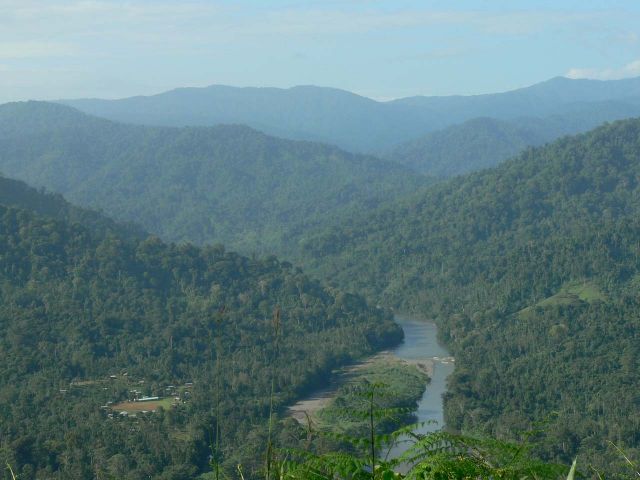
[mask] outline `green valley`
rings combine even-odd
[[[369,214],[356,215],[349,221],[303,239],[299,256],[307,267],[339,285],[365,292],[370,298],[438,320],[441,336],[457,360],[445,403],[447,425],[458,430],[515,438],[532,423],[551,416],[539,455],[568,462],[577,454],[599,468],[624,469],[619,455],[606,441],[611,440],[637,458],[639,426],[637,397],[630,388],[640,359],[637,289],[640,225],[637,220],[640,209],[640,120],[627,120],[608,125],[583,135],[567,138],[542,148],[529,150],[498,168],[454,179]]]
[[[302,232],[314,225],[326,225],[340,217],[342,210],[351,206],[368,209],[386,200],[399,197],[431,182],[403,166],[369,156],[350,154],[335,147],[309,142],[297,142],[271,137],[241,125],[183,128],[132,126],[85,115],[69,107],[39,101],[0,105],[0,168],[5,174],[64,195],[71,201],[82,206],[102,210],[117,220],[134,222],[169,241],[187,241],[199,244],[222,242],[232,248],[250,252],[287,251],[289,236]]]
[[[640,480],[640,3],[631,1],[428,2],[413,0],[340,1],[0,0],[0,480]]]

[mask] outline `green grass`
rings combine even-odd
[[[550,297],[544,299],[531,306],[525,308],[519,311],[518,315],[526,314],[537,308],[578,305],[582,303],[592,303],[598,301],[606,302],[607,298],[597,285],[588,281],[578,281],[569,283],[563,286],[558,293]]]
[[[170,409],[175,402],[174,401],[173,397],[167,397],[161,399],[152,401],[124,402],[112,405],[112,410],[119,412],[124,411],[130,413],[135,413],[143,411],[154,411],[161,407],[166,410]]]
[[[597,301],[607,301],[606,297],[599,288],[598,286],[590,282],[576,282],[578,283],[568,284],[564,289],[567,294],[577,296],[581,300],[585,302],[590,303]]]

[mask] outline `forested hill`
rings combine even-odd
[[[276,139],[243,126],[231,125],[203,128],[144,127],[115,123],[83,114],[69,107],[41,102],[29,102],[0,105],[0,169],[6,174],[63,194],[72,202],[84,206],[101,209],[114,218],[138,223],[150,232],[172,241],[190,241],[198,244],[221,242],[246,251],[273,251],[274,245],[281,245],[286,231],[322,224],[335,218],[337,212],[351,206],[367,209],[386,199],[395,198],[425,183],[425,178],[402,166],[367,156],[350,154],[333,147],[315,143]]]
[[[566,135],[584,132],[594,128],[606,122],[629,118],[640,115],[640,97],[622,102],[618,101],[596,102],[573,105],[573,110],[565,113],[544,117],[531,117],[503,120],[487,117],[477,118],[430,133],[401,145],[386,153],[383,157],[410,167],[426,175],[443,178],[471,172],[495,166],[516,155],[531,146],[539,146]]]
[[[401,145],[385,155],[386,158],[411,167],[420,172],[427,172],[431,175],[442,178],[449,177],[494,166],[524,150],[528,146],[543,144],[546,139],[535,127],[533,122],[523,125],[513,122],[484,117],[475,119],[434,132],[429,133],[419,138]]]
[[[6,204],[38,205],[43,196],[18,186],[12,194],[3,188],[0,206],[0,358],[0,446],[3,461],[12,466],[20,478],[80,479],[95,478],[188,480],[207,467],[212,444],[220,445],[214,454],[226,465],[244,464],[247,472],[260,460],[273,380],[276,411],[326,376],[335,366],[399,339],[402,334],[384,311],[367,307],[362,298],[320,285],[277,258],[249,259],[219,248],[167,245],[154,238],[143,240],[120,239],[114,232],[94,233],[92,229],[47,217]],[[161,397],[162,410],[123,417],[115,403],[145,395]],[[211,437],[220,428],[220,443]]]
[[[43,216],[73,224],[80,224],[84,227],[89,229],[95,234],[103,236],[110,232],[125,238],[136,239],[143,239],[149,235],[136,225],[119,223],[95,211],[81,208],[71,204],[64,199],[62,195],[34,189],[24,182],[7,178],[0,176],[0,204],[9,207],[30,210]]]
[[[631,97],[640,97],[640,78],[610,81],[578,80],[558,77],[528,87],[501,93],[480,95],[431,97],[425,96],[409,97],[387,102],[380,102],[339,89],[310,86],[300,86],[287,89],[271,88],[240,88],[218,85],[201,88],[182,88],[150,96],[141,96],[115,100],[86,99],[64,100],[65,104],[75,107],[87,113],[114,120],[141,124],[173,126],[214,125],[224,123],[243,123],[270,134],[290,138],[327,142],[355,152],[372,152],[383,151],[431,132],[475,118],[488,116],[499,119],[512,119],[525,116],[543,117],[571,112],[579,106],[590,108],[590,103],[617,101],[624,103]]]
[[[316,259],[315,267],[339,285],[349,285],[397,307],[415,310],[440,322],[442,335],[456,356],[457,365],[446,403],[447,420],[450,426],[508,435],[546,417],[551,412],[560,412],[551,422],[544,454],[568,460],[578,452],[583,460],[614,469],[620,460],[607,456],[611,448],[604,440],[615,441],[637,459],[640,445],[640,411],[634,386],[640,366],[640,305],[637,294],[640,259],[640,120],[620,121],[579,136],[566,138],[542,148],[532,149],[497,168],[451,180],[394,206],[389,206],[307,239],[304,243],[304,257]]]

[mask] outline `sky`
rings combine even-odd
[[[157,0],[117,1],[95,0],[0,0],[0,103],[19,100],[93,97],[112,98],[152,94],[178,87],[220,84],[239,86],[270,86],[286,88],[297,85],[316,85],[340,88],[380,100],[416,95],[476,94],[505,91],[529,85],[560,75],[575,78],[614,79],[640,76],[640,0],[576,1],[480,0],[420,1],[326,0],[322,1],[264,0],[205,1],[197,0]]]

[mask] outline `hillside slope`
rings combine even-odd
[[[625,104],[628,99],[640,97],[640,78],[611,81],[573,80],[559,77],[532,86],[502,93],[466,96],[412,97],[386,102],[380,102],[338,89],[309,86],[300,86],[287,89],[269,88],[240,88],[217,85],[201,88],[182,88],[155,95],[112,100],[89,99],[65,100],[61,102],[90,114],[118,121],[151,125],[176,126],[208,126],[226,123],[241,123],[273,135],[288,138],[327,142],[355,152],[375,152],[387,150],[428,133],[478,117],[490,117],[498,119],[512,119],[520,117],[543,117],[573,112],[577,106],[589,107],[592,102],[601,102],[600,110],[606,102],[618,101]]]
[[[547,446],[541,454],[569,461],[575,454],[611,471],[621,464],[605,440],[613,440],[638,458],[640,421],[634,376],[640,365],[640,306],[637,295],[640,261],[640,119],[616,123],[527,152],[497,168],[452,180],[370,215],[355,216],[345,224],[308,237],[303,243],[302,257],[316,259],[306,263],[337,284],[362,290],[378,301],[404,309],[412,309],[439,322],[443,338],[458,359],[446,403],[447,421],[452,427],[509,436],[557,411],[548,427]]]
[[[81,208],[67,202],[62,195],[34,189],[25,183],[20,181],[0,176],[0,204],[8,207],[29,210],[42,216],[72,224],[79,224],[89,229],[95,234],[102,236],[113,233],[123,238],[134,239],[143,239],[149,235],[136,225],[119,223],[95,211]]]
[[[597,102],[572,105],[573,111],[547,117],[530,117],[502,120],[486,117],[474,119],[433,132],[401,145],[384,155],[384,157],[430,176],[445,178],[495,166],[523,151],[528,147],[542,145],[566,135],[584,132],[596,127],[605,122],[640,116],[640,97],[623,102]]]
[[[11,205],[40,202],[39,194],[23,189],[18,200],[3,190],[0,205],[0,350],[3,361],[0,367],[0,439],[3,458],[22,479],[150,478],[187,480],[206,469],[216,430],[222,434],[214,455],[231,468],[243,461],[247,472],[262,459],[255,453],[262,448],[273,377],[276,411],[325,378],[335,366],[402,338],[388,313],[367,306],[362,298],[323,286],[274,256],[258,261],[227,252],[221,247],[198,248],[165,244],[154,238],[128,240],[108,231],[102,235],[78,223],[59,221]],[[161,397],[157,402],[126,402],[141,396]]]
[[[270,251],[286,242],[286,232],[333,220],[341,209],[351,206],[369,208],[384,200],[412,191],[427,180],[404,167],[371,157],[347,153],[336,148],[315,143],[290,141],[273,138],[243,126],[228,125],[208,128],[179,128],[130,126],[88,116],[68,107],[55,104],[28,102],[0,106],[0,169],[9,175],[63,194],[73,202],[88,207],[101,209],[114,218],[138,223],[151,232],[171,241],[190,241],[199,244],[219,242],[247,251]]]

